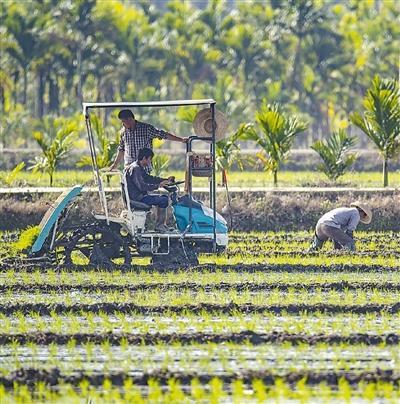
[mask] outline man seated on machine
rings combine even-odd
[[[157,207],[157,217],[155,230],[158,232],[167,232],[171,230],[166,226],[167,217],[167,209],[169,205],[169,198],[167,195],[153,194],[148,193],[170,184],[176,179],[172,176],[167,179],[149,175],[146,171],[146,167],[151,166],[152,160],[154,153],[150,148],[143,148],[139,150],[138,159],[127,168],[124,174],[127,186],[130,202],[140,202],[147,205]]]

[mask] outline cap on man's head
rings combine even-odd
[[[135,118],[134,117],[134,115],[132,111],[128,109],[123,109],[125,110],[121,110],[118,115],[118,118],[122,120],[123,119]]]

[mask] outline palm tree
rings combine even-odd
[[[104,68],[99,72],[104,79],[104,72],[108,71],[109,75],[115,72],[120,89],[119,91],[124,97],[128,80],[132,78],[136,83],[145,83],[148,77],[155,68],[150,50],[150,44],[157,43],[153,39],[153,34],[154,28],[149,25],[149,16],[144,13],[138,5],[122,5],[121,3],[109,2],[98,2],[96,6],[96,15],[97,23],[101,26],[102,36],[98,39],[103,42],[103,48],[108,40],[111,44],[110,48],[105,53],[109,55],[111,59],[107,61],[110,65],[113,57],[115,62],[113,68]],[[111,47],[116,47],[120,56],[116,58],[115,50]],[[160,73],[163,69],[163,66],[159,66]],[[124,60],[123,64],[117,62],[120,60]],[[129,64],[124,61],[129,59]],[[96,37],[100,35],[96,31]]]
[[[313,1],[307,0],[289,0],[287,5],[282,8],[281,22],[284,28],[289,30],[296,40],[295,55],[294,53],[290,83],[291,90],[297,86],[300,92],[302,91],[303,81],[302,77],[305,65],[303,58],[304,51],[303,47],[306,42],[308,37],[315,37],[322,36],[326,37],[330,35],[330,30],[323,25],[329,15],[326,4],[318,5]]]
[[[42,171],[48,174],[50,186],[53,185],[54,174],[59,163],[68,153],[71,150],[73,143],[76,139],[78,125],[75,118],[71,119],[57,118],[46,117],[48,118],[43,120],[44,126],[44,131],[36,131],[32,134],[42,151],[42,156],[36,156],[29,169],[30,169],[34,172]]]
[[[23,104],[26,104],[27,100],[28,72],[31,66],[31,62],[35,59],[36,53],[36,45],[38,36],[37,29],[39,17],[28,4],[21,4],[17,5],[12,3],[7,10],[5,3],[1,7],[1,11],[4,17],[3,19],[3,23],[7,31],[11,36],[12,40],[8,41],[5,45],[3,49],[10,54],[11,57],[16,60],[23,72]]]
[[[296,136],[307,129],[309,123],[301,122],[297,117],[287,115],[282,111],[282,107],[278,104],[268,105],[264,104],[260,110],[256,114],[256,118],[262,133],[257,132],[254,127],[248,127],[246,131],[246,138],[253,140],[263,149],[263,153],[258,153],[257,156],[264,165],[265,170],[269,170],[273,173],[274,183],[276,187],[278,182],[277,176],[281,163],[287,158]]]
[[[222,186],[227,186],[227,173],[234,163],[237,163],[240,169],[243,170],[243,162],[240,155],[240,146],[238,142],[244,135],[247,129],[249,124],[241,124],[238,130],[232,135],[221,140],[216,143],[216,164],[217,168],[221,170],[222,174]]]
[[[8,109],[10,109],[11,105],[12,98],[12,94],[14,90],[14,84],[10,72],[1,66],[0,69],[0,111],[2,112]],[[4,44],[0,38],[0,48]]]
[[[19,136],[20,133],[25,134],[29,126],[28,119],[29,115],[27,111],[22,108],[21,104],[19,104],[14,108],[10,108],[2,112],[2,118],[0,122],[0,150],[7,147],[7,145],[12,144]]]
[[[323,161],[318,167],[319,170],[325,173],[330,180],[335,181],[346,172],[347,169],[354,163],[357,158],[357,154],[347,154],[348,149],[354,146],[356,142],[356,137],[352,137],[348,136],[344,129],[338,130],[340,131],[335,132],[325,141],[318,140],[310,147],[317,152]]]
[[[199,20],[200,11],[189,2],[182,2],[178,0],[173,0],[168,2],[166,12],[160,17],[156,37],[163,48],[159,50],[158,60],[163,60],[165,72],[163,80],[168,83],[167,87],[171,97],[189,97],[192,93],[194,87],[194,83],[202,81],[210,73],[208,64],[205,58],[207,50],[205,38],[207,26]]]
[[[381,78],[377,75],[373,80],[372,84],[364,99],[364,105],[365,111],[363,116],[356,112],[350,116],[351,121],[365,133],[375,144],[381,153],[383,160],[383,187],[388,186],[388,161],[400,153],[400,105],[399,82],[395,79],[386,80]]]
[[[263,41],[262,30],[260,30],[248,23],[242,23],[233,26],[226,32],[223,41],[227,51],[226,64],[230,71],[236,71],[243,76],[245,82],[249,82],[254,83],[254,73],[265,56],[266,50]]]

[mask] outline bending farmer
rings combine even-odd
[[[169,199],[167,195],[153,194],[148,193],[169,184],[173,180],[173,176],[166,179],[149,175],[146,170],[151,164],[154,154],[152,150],[148,148],[143,148],[139,151],[137,161],[131,164],[125,172],[125,178],[127,185],[129,197],[130,200],[140,202],[150,206],[157,206],[157,212],[156,231],[165,232],[170,230],[166,225],[167,213],[167,208],[169,204]]]
[[[355,251],[355,242],[353,236],[353,232],[360,221],[366,224],[370,224],[372,217],[372,211],[366,204],[359,202],[352,202],[349,208],[345,207],[333,209],[322,216],[317,223],[313,242],[308,252],[319,250],[328,239],[333,240],[335,249],[347,249],[351,251]]]

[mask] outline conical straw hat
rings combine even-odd
[[[370,207],[366,204],[361,202],[356,201],[351,203],[350,206],[359,208],[360,209],[366,214],[366,217],[364,218],[360,218],[360,221],[363,223],[368,224],[371,222],[372,218],[372,211]]]
[[[212,125],[211,110],[209,107],[198,112],[193,122],[193,126],[195,134],[201,137],[212,137]],[[228,125],[228,121],[224,114],[221,111],[215,110],[215,133],[216,141],[222,140],[225,136]]]

